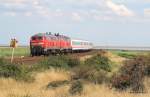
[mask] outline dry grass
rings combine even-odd
[[[87,56],[80,57],[80,61],[85,61],[87,59],[91,58],[93,56],[91,55],[85,55]]]
[[[109,57],[110,60],[119,64],[123,64],[121,63],[127,59],[123,57],[121,57],[120,56],[110,53],[112,52],[107,51],[105,54],[105,56]],[[90,58],[95,54],[91,55],[88,55],[80,57],[81,62],[82,61],[84,61],[89,58]]]
[[[46,86],[49,82],[59,80],[67,80],[69,77],[67,73],[63,71],[59,71],[51,70],[53,71],[48,71],[37,74],[36,79],[36,81],[32,83],[16,82],[15,80],[11,79],[5,79],[1,78],[0,81],[0,97],[59,97],[59,95],[63,95],[64,94],[65,96],[65,92],[67,92],[68,87],[62,87],[58,89],[54,90],[46,90]]]
[[[110,58],[110,60],[117,63],[121,65],[123,61],[127,60],[126,59],[126,58],[121,57],[117,55],[113,54],[112,53],[108,51],[106,55],[106,56]]]
[[[63,80],[69,80],[70,78],[69,73],[61,70],[50,70],[52,71],[47,71],[40,73],[35,76],[36,77],[36,81],[32,83],[30,83],[18,82],[12,79],[5,79],[1,78],[0,81],[0,97],[71,97],[69,96],[73,97],[68,93],[69,86],[63,86],[56,89],[52,89],[46,90],[46,86],[49,82]],[[117,92],[108,88],[104,85],[101,86],[92,84],[88,84],[84,85],[84,90],[82,95],[72,96],[75,97],[150,97],[150,93],[142,94],[133,94],[126,92]],[[147,81],[149,81],[148,79]]]
[[[104,85],[98,86],[99,85],[95,85],[89,84],[91,85],[86,85],[85,88],[83,95],[79,96],[73,96],[76,97],[150,97],[150,94],[149,93],[145,94],[134,94],[127,92],[117,92],[113,90],[111,90],[108,88],[106,88],[108,87]]]

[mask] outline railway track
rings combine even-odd
[[[27,56],[23,56],[25,57],[21,56],[19,57],[14,57],[14,63],[20,64],[31,65],[38,63],[43,60],[49,57],[47,56],[33,56],[35,57]],[[91,56],[99,52],[99,50],[93,50],[88,52],[78,53],[68,54],[68,56],[78,58],[82,60],[83,60],[90,57]],[[10,58],[7,58],[7,60],[10,60]]]

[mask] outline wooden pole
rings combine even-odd
[[[12,63],[14,58],[14,54],[15,48],[13,47],[11,59],[11,63]]]

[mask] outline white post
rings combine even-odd
[[[11,59],[11,63],[12,63],[14,58],[14,54],[15,48],[13,47]]]

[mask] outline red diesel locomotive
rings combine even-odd
[[[30,51],[32,56],[47,55],[51,54],[66,53],[71,53],[73,51],[85,50],[89,50],[92,49],[92,43],[88,42],[89,41],[78,40],[74,40],[69,37],[63,35],[55,34],[54,35],[50,33],[39,33],[37,34],[32,36],[30,40]]]

